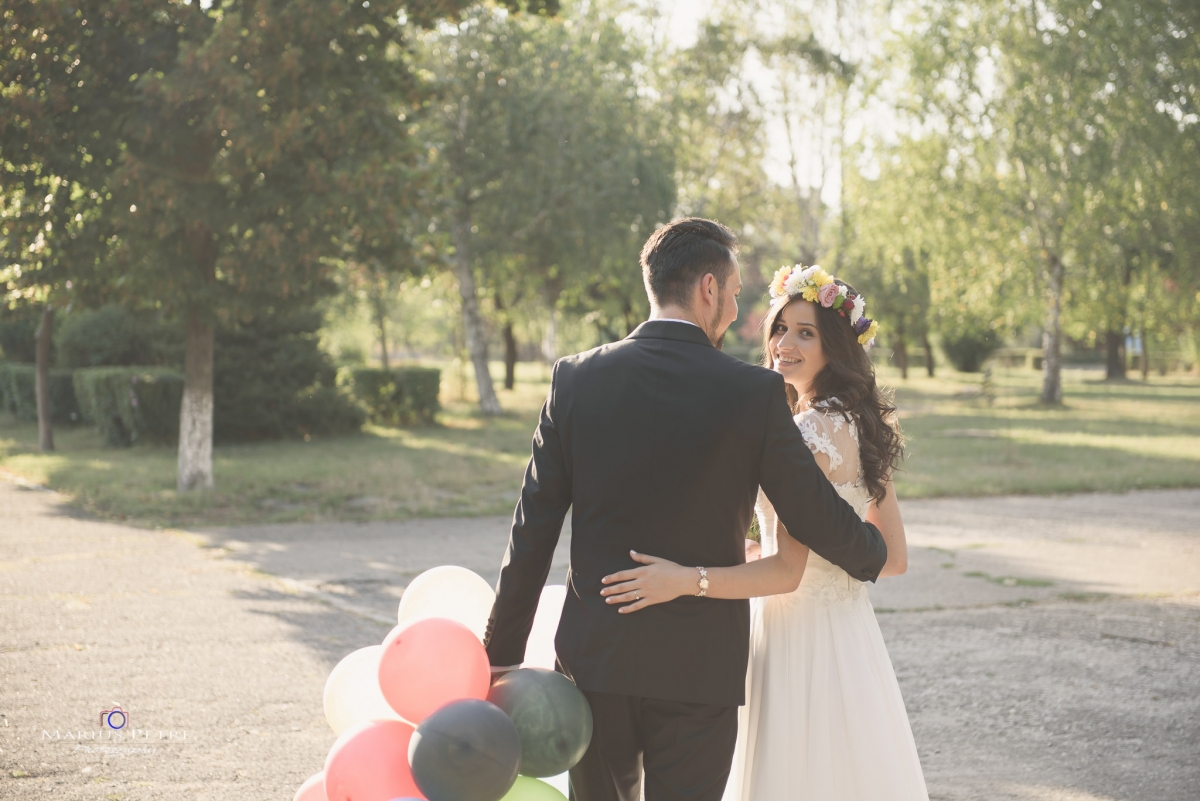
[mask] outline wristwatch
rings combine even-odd
[[[699,591],[695,594],[699,597],[706,597],[707,591],[709,587],[709,581],[706,568],[697,566],[697,570],[699,571],[700,577],[698,581],[698,585]]]

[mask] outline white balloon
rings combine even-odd
[[[555,669],[556,655],[554,639],[559,623],[567,589],[564,585],[548,585],[543,588],[526,648],[523,666],[541,668],[549,670]]]
[[[345,731],[357,724],[373,720],[401,720],[400,716],[388,705],[381,692],[378,681],[379,660],[383,650],[381,645],[373,645],[355,651],[343,658],[333,670],[326,682],[323,698],[325,716],[334,733],[339,736]]]
[[[466,626],[482,640],[486,629],[486,625],[495,601],[495,593],[483,578],[468,569],[456,566],[441,566],[422,572],[405,590],[398,608],[398,623],[403,625],[419,620],[437,617],[451,619]]]

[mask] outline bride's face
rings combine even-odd
[[[783,309],[773,327],[768,343],[774,369],[784,377],[785,381],[803,395],[807,392],[814,378],[824,367],[826,362],[817,322],[815,304],[800,299],[792,302]]]

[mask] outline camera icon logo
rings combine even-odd
[[[102,728],[106,727],[113,730],[120,730],[125,728],[128,723],[128,714],[121,708],[119,704],[115,704],[111,709],[100,712],[100,724]]]

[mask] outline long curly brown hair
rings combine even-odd
[[[860,457],[865,483],[871,497],[878,503],[886,497],[887,483],[903,459],[904,446],[891,393],[878,388],[873,366],[848,320],[832,308],[826,308],[816,303],[816,319],[826,364],[814,379],[809,406],[824,403],[836,410],[851,415],[859,433]],[[784,309],[796,302],[808,302],[794,296],[784,296],[773,302],[764,320],[763,363],[768,369],[776,368],[770,347],[772,332]],[[802,411],[799,395],[788,383],[786,388],[789,404],[795,414]],[[847,283],[836,281],[849,290],[854,291]]]

